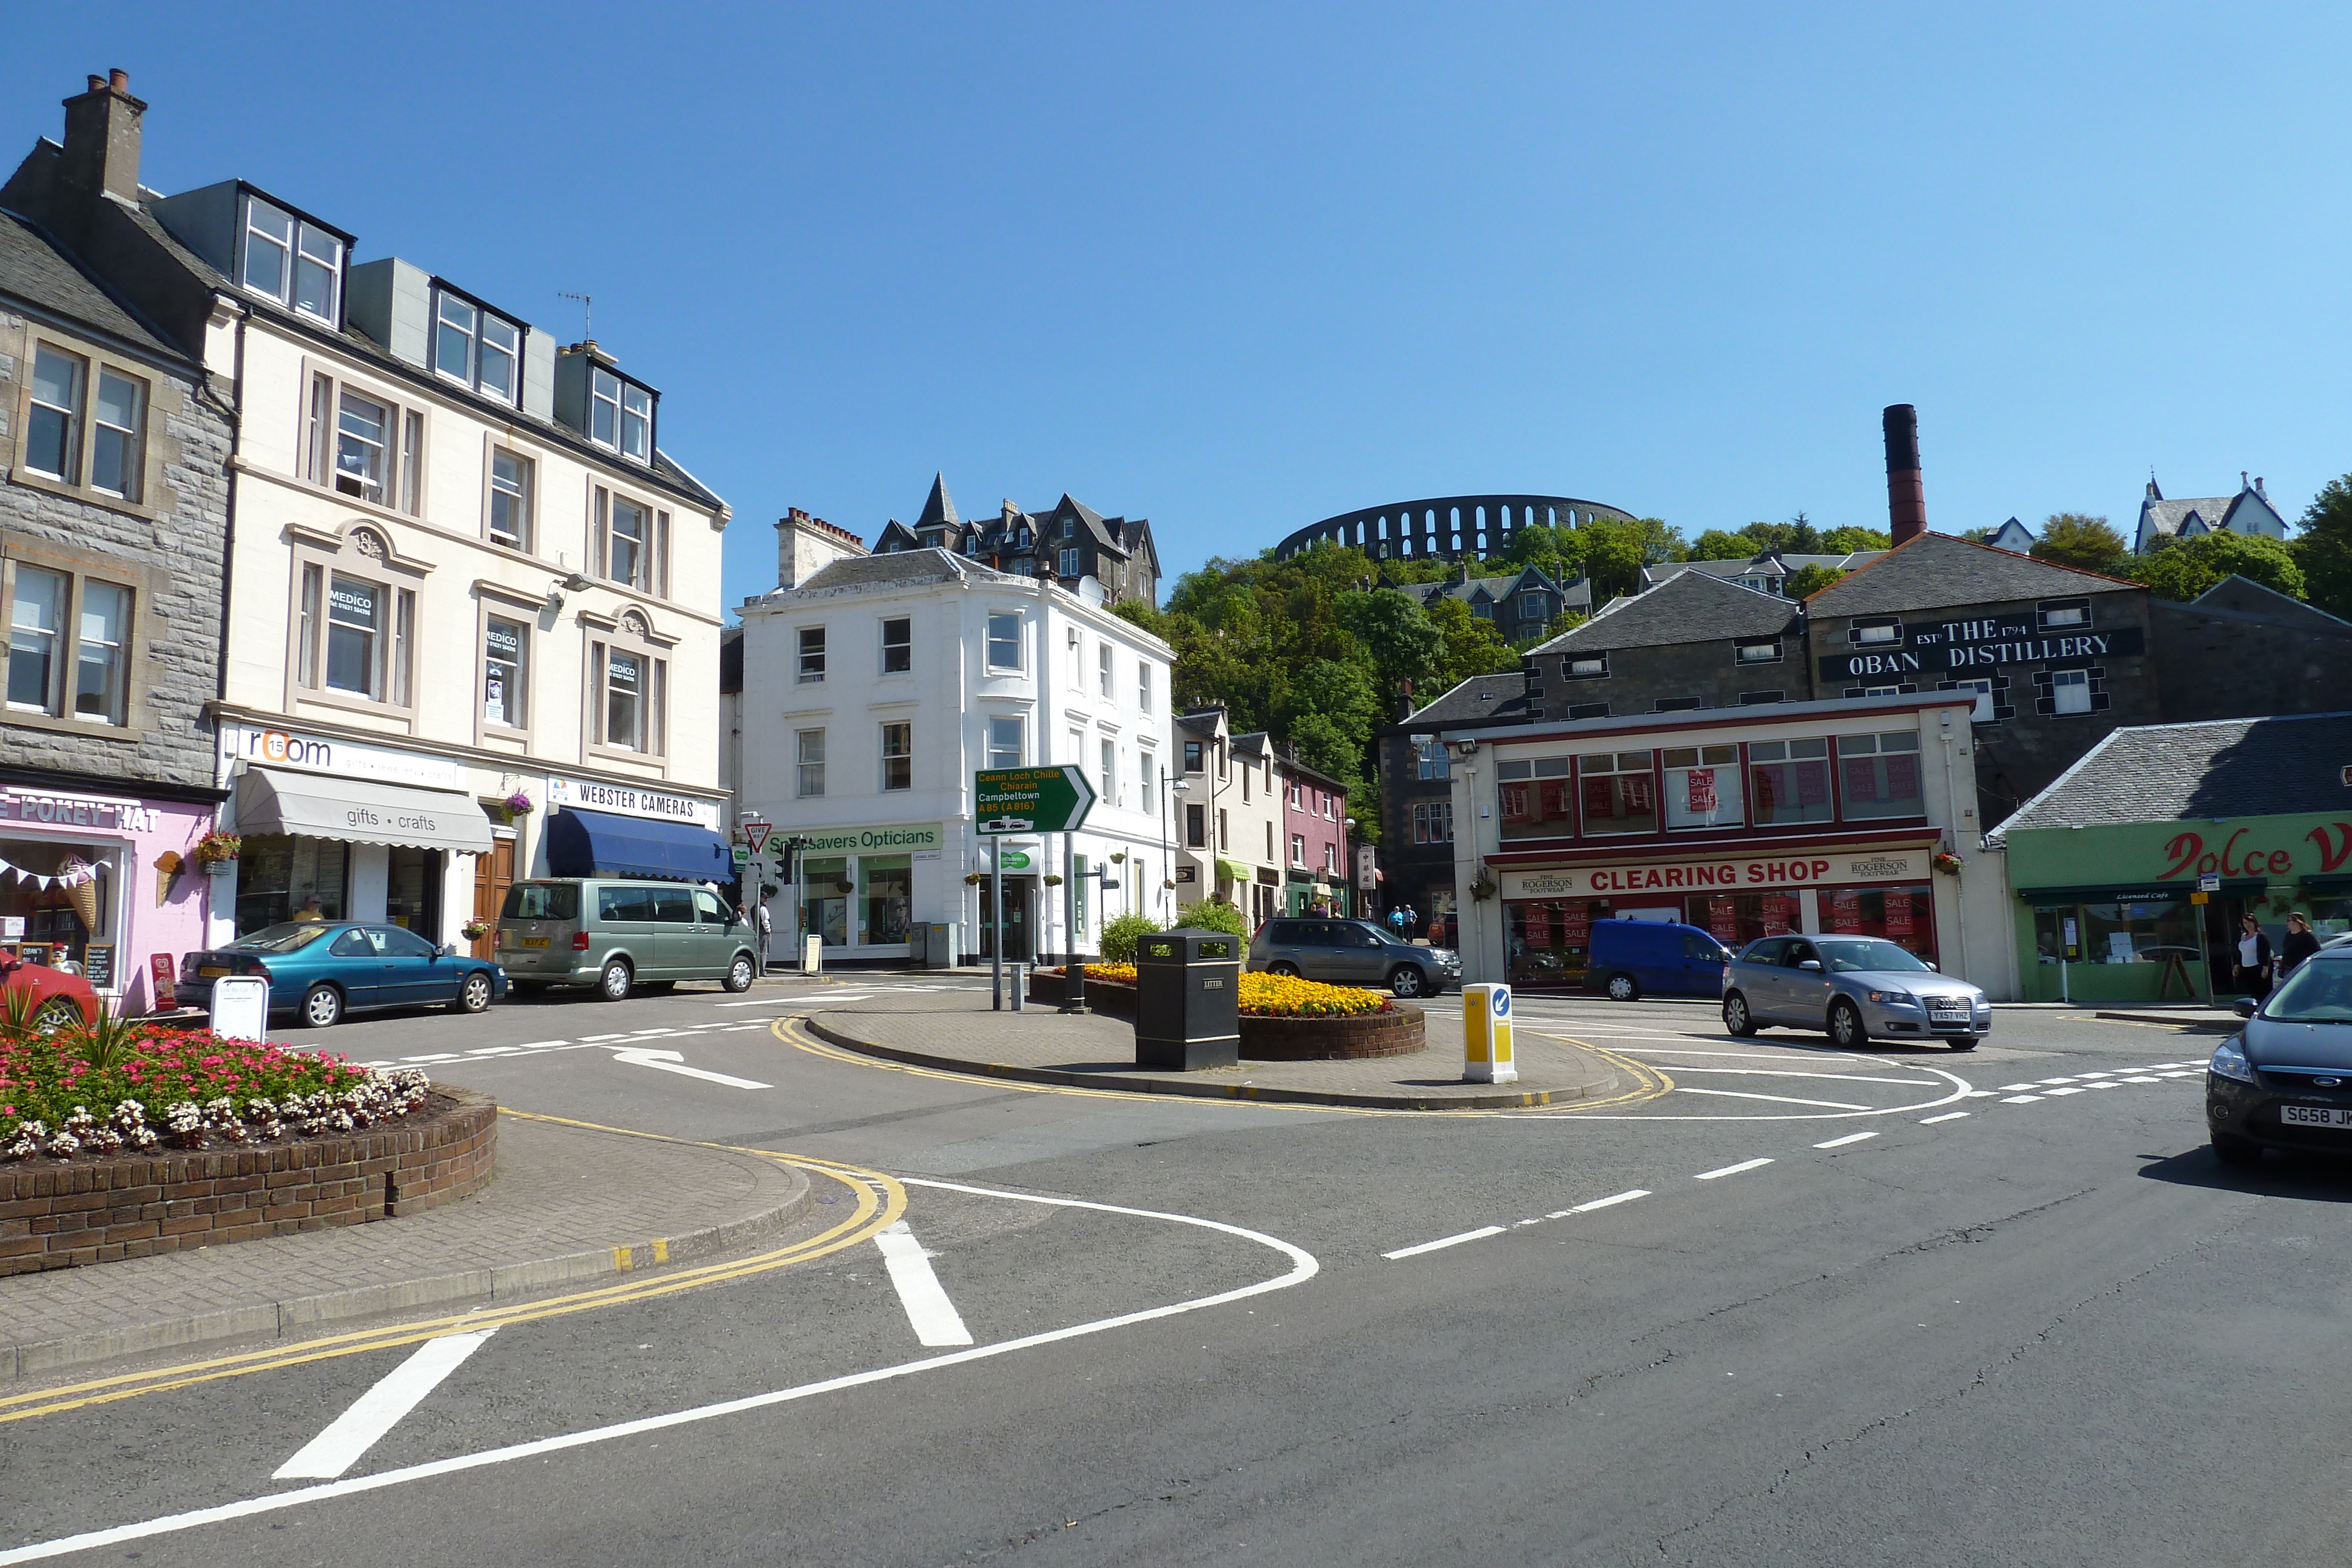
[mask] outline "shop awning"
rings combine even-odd
[[[2352,892],[2352,874],[2315,873],[2305,875],[2300,879],[2305,888],[2313,894],[2340,894]]]
[[[736,874],[729,845],[719,834],[699,825],[562,808],[551,815],[545,834],[549,873],[559,876],[642,876],[722,883],[733,881]]]
[[[1230,859],[1219,857],[1214,863],[1219,880],[1246,883],[1253,880],[1253,869],[1247,863]]]
[[[236,788],[237,831],[242,834],[295,834],[340,841],[440,850],[467,854],[488,853],[493,845],[488,822],[479,803],[463,793],[255,767],[240,777]]]
[[[2081,885],[2018,889],[2015,896],[2028,904],[2144,902],[2182,899],[2197,889],[2194,879],[2170,882]],[[2264,893],[2270,885],[2266,878],[2225,878],[2221,883],[2221,894],[2238,896]]]

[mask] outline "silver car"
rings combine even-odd
[[[1749,944],[1726,967],[1722,1011],[1726,1028],[1735,1036],[1753,1036],[1760,1027],[1778,1025],[1826,1031],[1839,1049],[1855,1049],[1873,1040],[1938,1040],[1955,1051],[1972,1051],[1991,1028],[1990,1003],[1977,987],[1941,973],[1892,941],[1864,936],[1792,935],[1766,937]]]

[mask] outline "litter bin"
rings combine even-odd
[[[1139,938],[1137,950],[1136,1052],[1139,1068],[1186,1071],[1236,1065],[1238,1059],[1238,983],[1242,941],[1227,933],[1194,928],[1181,928]]]

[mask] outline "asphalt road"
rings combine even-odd
[[[1035,1090],[837,1061],[770,1030],[817,993],[798,982],[629,1001],[515,1004],[474,1019],[418,1013],[346,1024],[331,1043],[365,1061],[410,1059],[520,1109],[855,1163],[905,1194],[904,1229],[789,1269],[645,1301],[503,1327],[474,1345],[345,1354],[0,1427],[1,1563],[60,1551],[68,1561],[164,1563],[1350,1563],[1969,1564],[2336,1563],[2347,1558],[2347,1169],[2306,1160],[2225,1172],[2205,1152],[2200,1103],[2208,1036],[2013,1009],[1975,1054],[1885,1046],[1863,1058],[1790,1033],[1733,1041],[1702,1008],[1522,1001],[1519,1023],[1634,1054],[1674,1079],[1672,1093],[1610,1114],[1388,1115]],[[821,989],[830,1007],[939,1008],[942,1030],[984,995],[852,975]]]

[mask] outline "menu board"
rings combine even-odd
[[[94,990],[110,990],[117,985],[115,970],[116,946],[112,944],[89,944],[85,948],[83,961],[85,977]]]
[[[46,943],[25,943],[18,948],[18,955],[26,963],[47,966],[52,962],[53,946]]]

